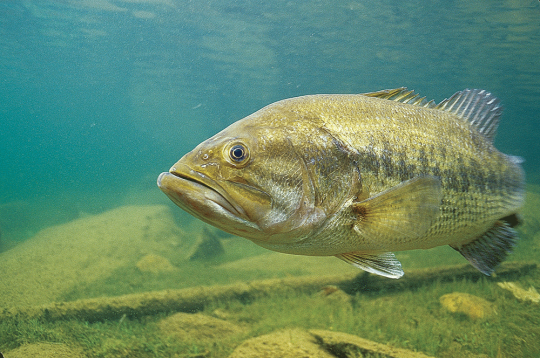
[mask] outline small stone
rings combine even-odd
[[[326,285],[328,286],[324,286],[319,292],[320,295],[323,296],[328,296],[336,292],[340,291],[340,290],[337,286],[333,285]]]
[[[472,319],[483,319],[488,318],[493,315],[495,311],[492,304],[485,299],[466,293],[455,292],[441,296],[439,300],[442,306],[452,313],[462,313]]]
[[[305,331],[298,329],[289,329],[281,331],[273,332],[269,334],[249,339],[245,341],[237,347],[228,358],[249,358],[253,357],[270,358],[280,357],[281,358],[296,358],[300,357],[321,358],[336,358],[333,354],[328,353],[324,348],[319,345],[311,334]]]
[[[213,311],[212,310],[212,315],[217,318],[220,319],[225,320],[229,319],[231,315],[227,311],[218,308]]]
[[[517,283],[513,282],[499,282],[498,285],[502,288],[511,292],[518,300],[523,301],[529,301],[535,303],[540,303],[540,295],[535,288],[531,286],[528,290],[521,288]]]
[[[174,266],[169,262],[169,260],[161,256],[153,254],[148,254],[138,261],[136,265],[138,269],[142,272],[150,272],[156,274],[163,272],[169,272],[174,270]]]
[[[317,294],[318,295],[324,298],[330,302],[340,304],[352,304],[352,297],[342,290],[336,286],[332,285],[329,285],[322,288]]]

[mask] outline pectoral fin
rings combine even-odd
[[[401,183],[389,189],[358,203],[354,203],[352,209],[357,216],[357,220],[354,226],[354,230],[363,237],[382,242],[389,239],[393,242],[400,240],[408,240],[420,237],[426,233],[438,216],[442,195],[440,179],[433,176],[419,176]]]
[[[368,272],[380,275],[385,277],[397,279],[404,275],[401,264],[396,258],[394,254],[390,252],[379,254],[368,254],[360,252],[352,252],[341,254],[335,256],[352,265]]]

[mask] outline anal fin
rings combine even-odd
[[[478,270],[488,276],[492,274],[494,270],[506,257],[512,250],[518,239],[517,233],[507,222],[501,221],[497,221],[494,226],[477,239],[467,244],[458,246],[450,246],[459,252]]]
[[[388,252],[379,254],[368,254],[360,252],[350,252],[334,256],[352,265],[368,272],[380,275],[385,277],[397,279],[404,275],[401,264],[392,252]]]

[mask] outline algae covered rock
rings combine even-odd
[[[423,353],[400,348],[393,347],[385,344],[379,343],[346,333],[323,330],[309,330],[310,334],[316,339],[317,343],[327,351],[333,353],[334,357],[355,358],[360,357],[403,358],[431,358]]]
[[[27,358],[31,357],[50,358],[84,358],[87,356],[83,354],[82,349],[78,348],[70,347],[64,344],[56,343],[37,343],[33,344],[25,344],[14,350],[5,353],[4,358]]]
[[[483,319],[488,318],[495,314],[495,309],[491,303],[484,299],[470,294],[457,292],[455,292],[441,296],[439,300],[442,306],[449,311],[453,313],[460,313],[465,315],[472,319]]]
[[[58,299],[78,285],[88,285],[96,281],[108,278],[118,269],[124,267],[134,267],[141,258],[149,253],[164,254],[179,246],[183,233],[176,225],[167,206],[157,205],[155,206],[125,206],[101,214],[88,216],[42,230],[30,239],[12,249],[0,254],[0,271],[2,275],[0,282],[0,307],[32,306],[50,303]]]
[[[369,357],[392,358],[431,358],[425,354],[404,349],[396,348],[345,333],[322,330],[312,330],[308,332],[300,329],[289,329],[279,331],[247,340],[235,349],[229,358],[242,358],[255,357],[272,358],[276,357],[291,358],[303,357],[316,358],[333,358],[337,357],[348,358]]]
[[[192,314],[188,313],[177,313],[162,320],[158,324],[159,328],[164,334],[175,337],[183,341],[214,341],[224,339],[232,335],[243,333],[242,328],[230,322],[221,319],[215,318],[199,313]]]
[[[334,285],[329,285],[324,287],[316,294],[320,297],[323,297],[330,304],[335,304],[351,306],[352,302],[352,296],[351,296],[336,286]]]
[[[233,351],[229,358],[250,358],[254,357],[267,358],[276,358],[274,357],[289,358],[307,357],[314,358],[335,358],[336,356],[327,352],[324,348],[317,344],[316,339],[308,332],[298,329],[288,329],[249,339],[245,341]]]
[[[511,292],[518,300],[523,301],[527,301],[535,303],[540,303],[540,295],[535,288],[531,286],[528,290],[521,288],[517,283],[513,282],[498,282],[498,286]]]
[[[136,265],[138,269],[142,272],[148,272],[156,274],[163,272],[169,272],[174,271],[174,267],[169,260],[159,255],[153,254],[148,254],[138,261]]]

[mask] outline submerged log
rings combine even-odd
[[[448,282],[465,279],[476,281],[485,276],[468,265],[463,265],[410,271],[398,281],[366,273],[350,273],[341,275],[325,276],[290,277],[279,279],[271,279],[234,284],[148,292],[121,296],[84,299],[68,302],[59,302],[35,307],[7,308],[0,311],[0,320],[9,318],[26,319],[44,319],[50,321],[65,319],[76,319],[90,322],[128,317],[139,317],[165,312],[196,312],[213,302],[238,300],[245,303],[261,297],[290,292],[314,293],[329,285],[335,285],[350,294],[360,292],[370,293],[377,292],[392,292],[416,288],[434,282]],[[522,276],[537,268],[537,263],[506,262],[497,269],[497,276],[486,279],[493,280],[503,279],[507,280]]]
[[[381,276],[369,274],[365,272],[356,276],[353,280],[341,282],[339,286],[341,289],[350,294],[361,292],[393,292],[414,289],[432,282],[446,283],[455,281],[468,280],[475,282],[481,279],[485,279],[495,281],[513,279],[527,274],[538,267],[535,262],[503,262],[496,270],[492,276],[486,276],[469,264],[412,270],[406,273],[402,278],[395,280],[389,280]]]

